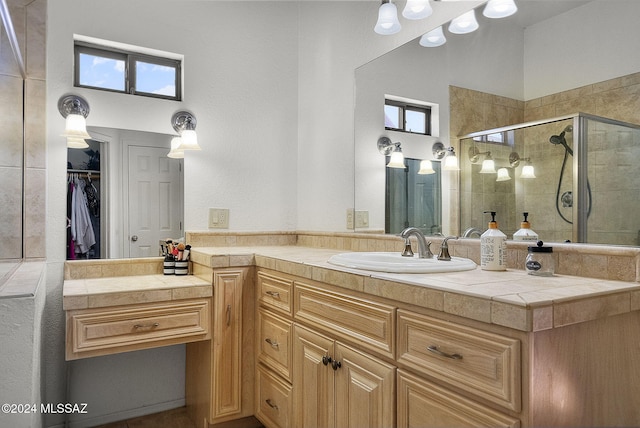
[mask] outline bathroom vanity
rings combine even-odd
[[[490,426],[513,427],[556,426],[637,426],[640,422],[640,361],[637,357],[640,340],[640,285],[636,282],[559,275],[549,278],[533,277],[513,268],[505,272],[471,271],[429,274],[393,274],[349,269],[326,263],[332,255],[346,251],[312,246],[299,237],[299,245],[223,247],[202,245],[192,251],[194,291],[206,283],[212,296],[185,294],[185,299],[171,300],[172,304],[211,299],[210,332],[187,339],[187,408],[199,428],[220,423],[255,423],[252,414],[266,427],[342,426]],[[93,282],[87,280],[84,298],[79,291],[70,294],[65,281],[65,306],[69,321],[92,310],[111,310],[107,307],[76,307],[81,298],[94,303]],[[160,303],[131,301],[126,305],[119,299],[112,300],[116,312]],[[374,244],[377,251],[399,249],[399,240]],[[74,328],[74,322],[68,321],[67,329]],[[173,288],[171,296],[182,293]]]

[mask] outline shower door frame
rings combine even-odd
[[[458,148],[461,149],[461,140],[521,129],[563,121],[572,120],[574,145],[573,150],[573,177],[572,190],[574,197],[574,202],[572,210],[572,234],[573,242],[582,243],[587,243],[587,225],[589,210],[589,198],[587,182],[588,176],[587,168],[581,168],[582,165],[588,165],[588,121],[592,120],[608,124],[622,126],[635,129],[640,129],[639,125],[586,113],[579,112],[571,114],[552,118],[533,121],[471,133],[458,137]],[[458,188],[461,188],[461,177],[459,176]],[[463,225],[459,225],[460,231]]]

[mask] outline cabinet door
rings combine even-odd
[[[335,401],[336,427],[390,427],[395,426],[395,386],[396,370],[393,366],[338,342],[335,346],[335,360],[339,366],[335,371]]]
[[[234,270],[214,271],[213,280],[215,313],[213,335],[213,395],[211,412],[213,420],[241,413],[241,390],[242,380],[241,376],[242,358],[242,295],[245,270]]]
[[[294,426],[298,428],[334,428],[334,412],[333,408],[334,392],[334,372],[329,362],[326,366],[327,358],[333,354],[333,340],[327,337],[295,324],[294,331],[294,365],[293,370],[294,418]]]

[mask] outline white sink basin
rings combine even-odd
[[[332,264],[349,268],[360,269],[383,272],[394,273],[437,273],[462,271],[475,269],[477,265],[472,260],[458,257],[451,257],[451,261],[441,261],[436,258],[422,259],[415,255],[412,257],[405,257],[401,256],[400,252],[352,252],[338,254],[330,257],[328,262]]]

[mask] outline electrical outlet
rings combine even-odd
[[[355,228],[354,217],[354,210],[353,208],[349,208],[348,210],[347,208],[346,224],[346,228],[349,229],[353,229]]]
[[[209,208],[209,228],[216,228],[229,229],[229,209]]]
[[[369,220],[368,211],[355,211],[355,228],[368,228],[369,226]]]

